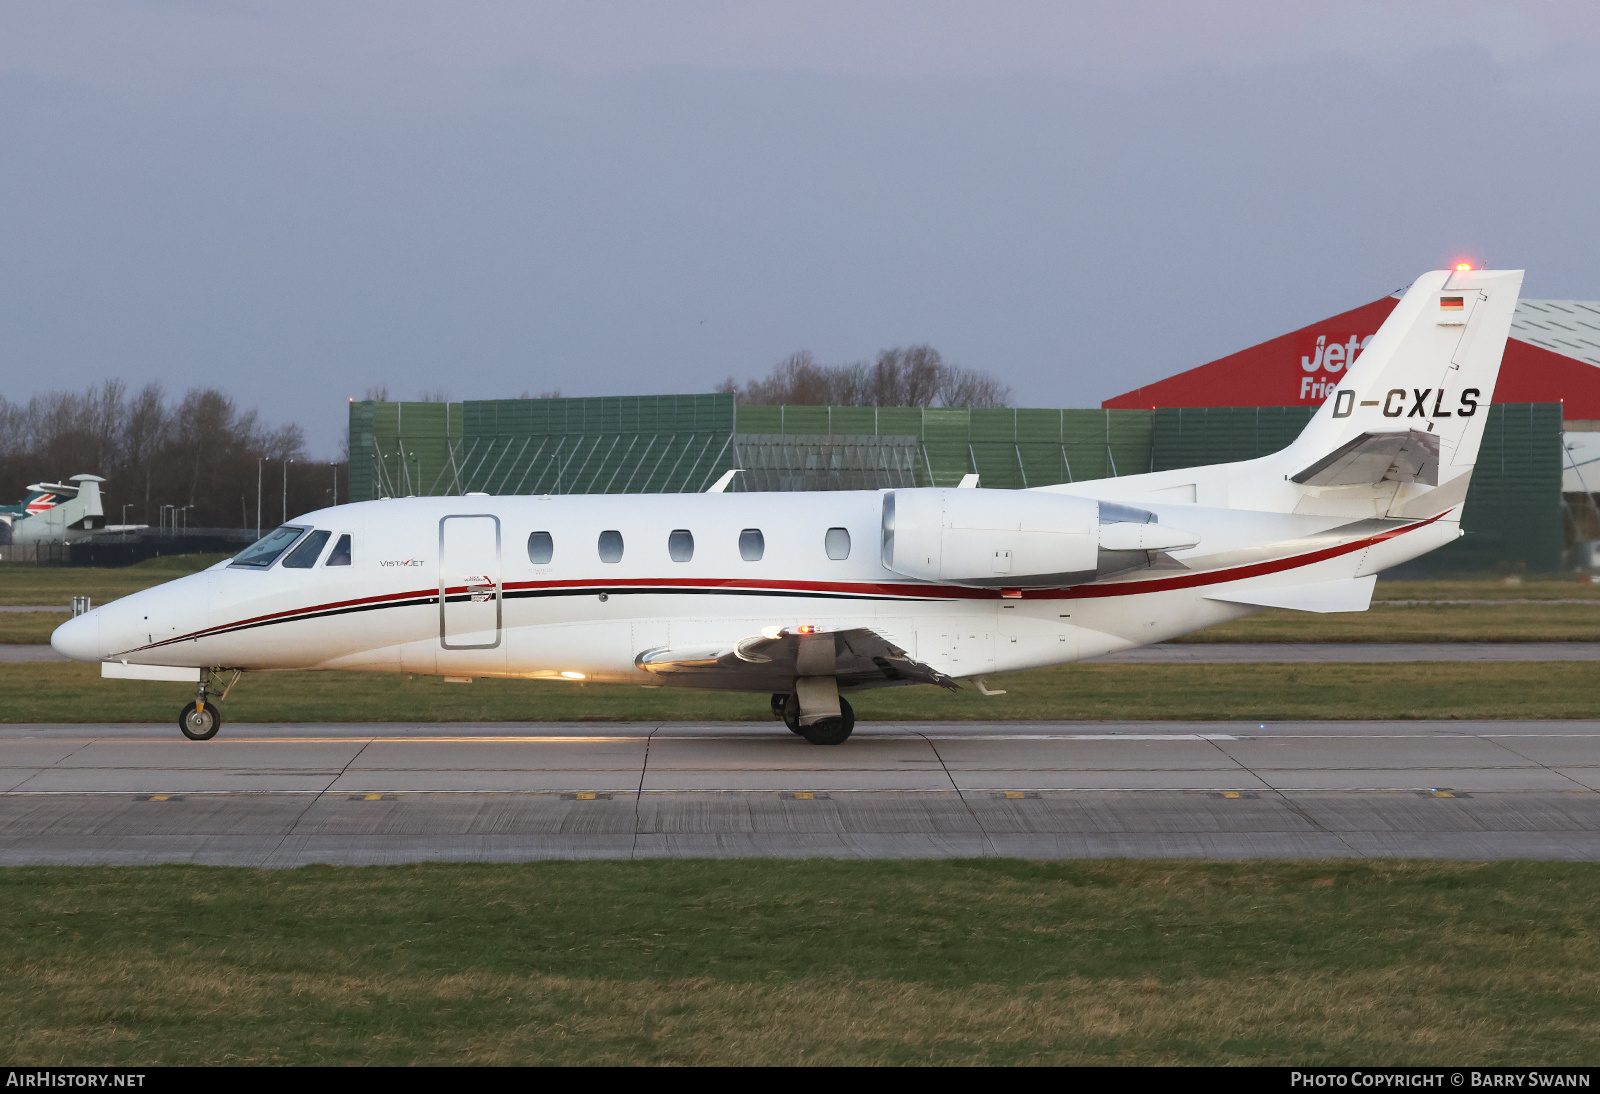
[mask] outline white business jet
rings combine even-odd
[[[351,504],[304,514],[212,569],[117,600],[62,624],[51,644],[72,659],[101,662],[105,677],[191,681],[198,689],[178,721],[188,738],[210,739],[221,725],[212,681],[225,672],[321,669],[620,683],[770,693],[774,713],[811,744],[841,744],[855,724],[846,694],[870,688],[976,680],[994,674],[1054,665],[1164,640],[1272,607],[1324,612],[1365,610],[1378,572],[1455,540],[1523,273],[1461,269],[1421,275],[1295,442],[1272,456],[1234,463],[1013,491],[944,487],[851,492],[405,498]]]

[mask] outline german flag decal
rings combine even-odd
[[[1442,311],[1464,311],[1464,297],[1460,296],[1445,296],[1440,298],[1440,306]]]

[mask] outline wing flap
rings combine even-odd
[[[951,678],[918,661],[884,637],[865,627],[833,632],[802,634],[785,631],[748,637],[719,648],[683,648],[659,647],[643,651],[634,658],[636,667],[675,685],[730,690],[786,692],[793,690],[796,678],[823,675],[835,676],[842,691],[928,682],[953,689],[958,687]]]

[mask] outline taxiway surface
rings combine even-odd
[[[1290,857],[1405,856],[1600,860],[1600,722],[1285,722],[1281,723],[912,723],[863,727],[841,748],[812,747],[777,724],[491,724],[229,725],[213,742],[189,743],[172,728],[152,724],[0,726],[0,864],[189,862],[242,865],[738,855],[845,857],[1013,856],[1039,858],[1119,856]]]

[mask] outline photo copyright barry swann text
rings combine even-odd
[[[1391,1088],[1413,1089],[1552,1088],[1590,1088],[1593,1070],[1587,1068],[1479,1069],[1419,1069],[1389,1068],[1369,1070],[1340,1069],[1294,1069],[1289,1072],[1289,1085],[1293,1088],[1319,1089],[1342,1088],[1378,1089]]]

